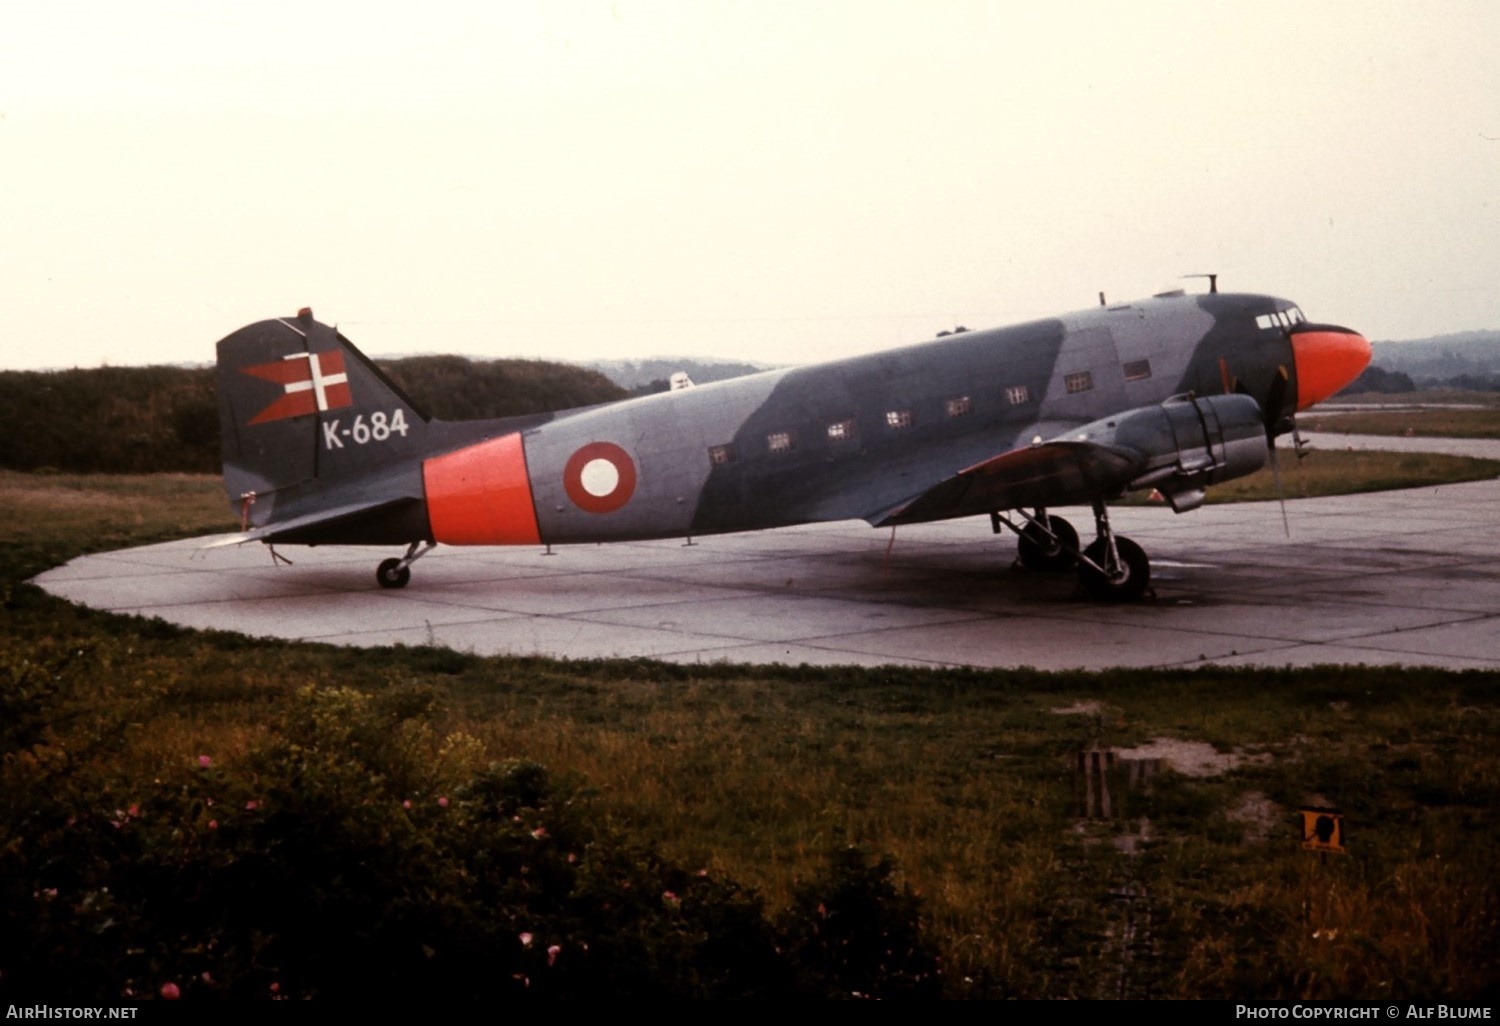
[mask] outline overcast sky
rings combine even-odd
[[[0,0],[0,366],[18,368],[212,360],[213,342],[245,323],[311,306],[370,353],[454,352],[578,359],[681,354],[792,363],[883,348],[957,325],[992,326],[1177,287],[1183,273],[1217,271],[1223,288],[1287,295],[1314,319],[1350,325],[1379,340],[1500,326],[1500,4],[1481,2],[1226,3],[798,2],[282,2]]]

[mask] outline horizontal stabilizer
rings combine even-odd
[[[410,511],[411,507],[421,506],[421,500],[409,495],[384,500],[336,507],[277,522],[220,538],[202,548],[214,548],[251,542],[316,544],[324,531],[337,526],[340,530],[338,542],[358,544],[358,526],[367,522],[373,524]]]

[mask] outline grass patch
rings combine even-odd
[[[1415,437],[1500,438],[1500,407],[1492,405],[1479,409],[1449,407],[1443,408],[1422,408],[1318,414],[1304,417],[1302,423],[1303,429],[1321,432]]]
[[[1480,406],[1500,410],[1500,392],[1438,388],[1433,388],[1405,393],[1387,393],[1371,392],[1338,394],[1331,402],[1339,406],[1443,405]],[[1314,415],[1328,411],[1320,408]]]
[[[113,475],[49,473],[40,475],[0,469],[0,523],[4,523],[10,558],[6,583],[22,580],[83,554],[186,537],[237,530],[239,526],[229,509],[220,477],[190,474]]]
[[[668,666],[639,660],[592,663],[464,656],[426,648],[359,651],[195,632],[70,607],[21,582],[12,564],[0,630],[0,969],[9,987],[116,998],[178,985],[186,994],[423,996],[435,993],[670,996],[928,994],[962,997],[1138,997],[1487,1000],[1500,976],[1500,746],[1500,675],[1330,667],[1315,670],[1071,673]],[[215,481],[41,481],[3,508],[30,561],[229,526]],[[1112,818],[1086,818],[1073,768],[1083,747],[1128,748],[1161,737],[1207,742],[1240,762],[1215,776],[1159,774],[1132,788],[1119,779]],[[1352,853],[1324,862],[1300,849],[1295,812],[1304,802],[1342,806]]]
[[[1402,488],[1425,487],[1469,481],[1492,479],[1500,475],[1500,462],[1478,458],[1424,453],[1396,453],[1377,451],[1314,450],[1306,458],[1298,459],[1288,449],[1280,454],[1284,489],[1286,498],[1302,498],[1359,493]],[[1278,494],[1270,465],[1255,474],[1214,486],[1208,490],[1208,501],[1215,503],[1275,500]]]

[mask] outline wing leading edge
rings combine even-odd
[[[1056,440],[1008,451],[963,470],[900,505],[867,519],[875,526],[919,522],[1021,507],[1077,504],[1121,490],[1146,465],[1146,455],[1121,447],[1069,440]]]

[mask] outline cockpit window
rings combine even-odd
[[[1259,315],[1256,319],[1257,326],[1262,329],[1280,328],[1287,329],[1299,324],[1306,323],[1306,316],[1295,306],[1285,310]]]

